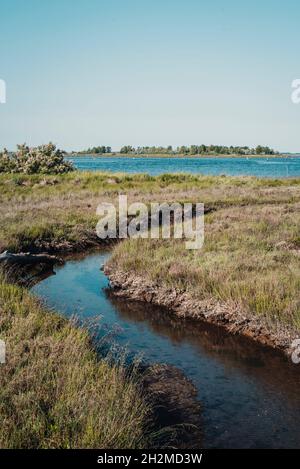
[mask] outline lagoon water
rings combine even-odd
[[[195,158],[171,157],[161,158],[139,157],[96,157],[85,155],[87,156],[69,157],[67,158],[73,162],[76,168],[80,170],[121,172],[132,173],[147,173],[151,175],[156,175],[166,173],[174,173],[183,172],[195,174],[228,175],[242,175],[277,178],[286,177],[300,177],[300,156],[287,157],[283,158],[216,158],[203,158],[199,157]]]
[[[96,253],[70,261],[56,269],[56,275],[49,277],[33,287],[34,292],[45,300],[47,304],[69,317],[75,314],[82,320],[97,320],[101,315],[99,336],[105,336],[112,330],[114,341],[121,347],[127,347],[130,356],[142,353],[146,363],[167,363],[179,368],[195,384],[202,407],[202,416],[199,426],[203,428],[204,438],[198,446],[225,448],[300,448],[300,365],[294,365],[284,357],[247,339],[225,333],[222,329],[204,324],[172,317],[167,311],[157,307],[115,298],[107,290],[109,281],[99,267],[107,260],[109,253]]]

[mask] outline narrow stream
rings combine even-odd
[[[204,434],[203,447],[234,448],[300,448],[300,365],[294,365],[279,354],[256,344],[247,339],[229,335],[219,328],[186,320],[179,320],[160,308],[115,298],[107,291],[108,279],[100,269],[101,265],[106,262],[109,253],[98,253],[74,260],[68,261],[65,265],[56,269],[56,275],[49,277],[34,286],[32,290],[45,300],[47,304],[69,317],[75,314],[83,319],[101,316],[102,334],[114,328],[114,339],[120,346],[126,346],[132,355],[142,353],[146,362],[167,363],[178,367],[196,385],[199,399],[203,408],[201,422]]]

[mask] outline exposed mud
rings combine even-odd
[[[201,405],[197,398],[197,389],[190,380],[186,378],[184,374],[174,366],[161,364],[155,364],[148,367],[143,374],[142,382],[146,399],[150,403],[152,411],[153,429],[156,435],[154,443],[161,447],[192,448],[201,447],[203,435],[202,430],[199,425],[201,421]]]
[[[273,324],[265,319],[242,312],[236,305],[223,303],[217,301],[213,299],[207,300],[199,300],[194,298],[188,293],[179,291],[175,289],[169,289],[148,281],[148,280],[131,273],[114,270],[113,266],[104,266],[104,272],[109,278],[113,294],[116,296],[149,303],[165,307],[178,317],[187,318],[191,318],[220,326],[232,334],[239,334],[250,338],[264,345],[280,350],[289,356],[292,351],[290,348],[292,341],[297,337],[297,333],[287,328],[280,324]]]

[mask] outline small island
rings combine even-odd
[[[91,147],[81,151],[73,151],[68,154],[71,156],[82,156],[86,155],[97,156],[103,156],[107,157],[112,156],[135,157],[152,157],[150,158],[177,157],[184,158],[191,157],[195,158],[196,157],[206,158],[215,157],[243,157],[247,158],[254,157],[281,157],[284,155],[268,146],[258,145],[256,147],[242,146],[207,145],[201,143],[200,145],[180,146],[174,147],[171,145],[165,146],[141,146],[135,147],[131,145],[122,146],[119,151],[114,151],[111,146],[102,145]]]

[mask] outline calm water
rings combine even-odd
[[[300,448],[300,365],[293,365],[281,356],[246,339],[230,336],[218,328],[202,324],[174,319],[166,311],[145,305],[112,298],[107,292],[108,280],[99,267],[106,261],[108,254],[97,253],[81,259],[69,261],[63,266],[57,268],[56,275],[49,277],[33,287],[34,292],[44,298],[47,304],[69,316],[75,313],[84,319],[102,316],[102,335],[113,329],[117,343],[128,348],[131,354],[142,353],[146,362],[158,362],[171,364],[182,370],[193,382],[198,390],[198,397],[203,407],[204,447],[244,447],[248,448],[263,447],[293,447]]]
[[[248,159],[242,158],[167,158],[101,157],[81,156],[79,157],[69,158],[79,170],[94,170],[135,173],[147,173],[151,175],[156,175],[164,173],[175,173],[180,172],[209,174],[214,175],[226,174],[227,175],[249,175],[261,177],[291,177],[300,176],[300,157],[274,158],[250,158]]]

